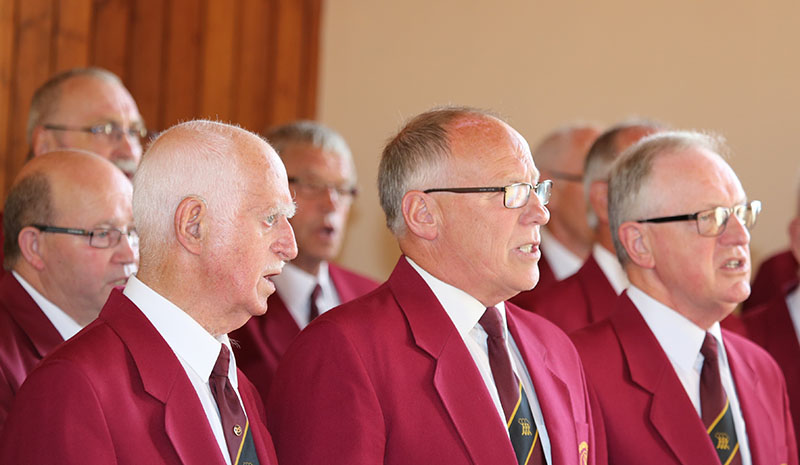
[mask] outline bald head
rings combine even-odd
[[[113,287],[124,283],[134,268],[136,259],[136,244],[126,238],[132,227],[131,196],[132,187],[128,179],[109,162],[93,154],[74,151],[64,151],[45,154],[28,162],[15,180],[6,203],[3,221],[5,237],[5,268],[14,270],[39,292],[81,324],[86,324],[98,314]],[[118,239],[102,241],[104,236]]]
[[[533,156],[541,170],[542,179],[554,179],[553,193],[548,208],[552,214],[547,229],[556,239],[575,254],[581,257],[588,256],[592,241],[592,233],[586,218],[586,208],[582,184],[584,160],[590,147],[600,132],[599,128],[591,125],[577,125],[559,129],[551,133],[543,139],[533,152]]]
[[[130,177],[141,159],[142,151],[140,133],[144,125],[135,102],[119,78],[111,72],[98,68],[76,68],[54,76],[37,90],[32,100],[28,120],[27,136],[31,149],[31,155],[36,156],[55,150],[78,149],[90,151],[114,163]],[[103,132],[104,128],[110,128],[109,133]]]
[[[271,146],[257,135],[229,124],[200,120],[179,124],[162,133],[149,148],[135,177],[133,207],[141,242],[141,265],[136,277],[189,314],[212,335],[225,334],[243,325],[250,316],[266,312],[266,300],[275,289],[269,277],[280,273],[284,262],[293,259],[297,253],[293,232],[287,220],[295,213],[284,166]]]

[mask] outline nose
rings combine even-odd
[[[138,245],[134,245],[128,235],[123,235],[118,243],[114,248],[114,253],[112,257],[113,262],[125,265],[138,263]]]
[[[522,209],[524,210],[520,218],[520,221],[526,224],[530,223],[542,226],[549,222],[550,216],[550,212],[537,196],[532,191],[528,202]]]
[[[722,243],[732,245],[748,245],[751,237],[749,229],[745,225],[743,221],[738,218],[735,214],[731,214],[728,220],[724,230],[719,239]]]
[[[289,261],[293,259],[297,256],[297,246],[293,230],[288,220],[284,216],[280,221],[280,230],[277,239],[271,244],[270,249],[274,253],[283,261]]]

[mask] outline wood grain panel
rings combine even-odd
[[[235,57],[237,53],[235,45],[237,5],[242,2],[224,2],[208,0],[204,22],[204,36],[201,104],[200,111],[202,115],[211,119],[218,119],[222,121],[233,121],[233,103],[232,94],[234,79],[234,69]]]
[[[198,78],[200,67],[199,57],[200,53],[199,46],[202,42],[201,29],[201,8],[204,4],[199,0],[171,0],[165,34],[166,48],[166,61],[162,78],[163,90],[160,111],[161,115],[160,121],[163,127],[168,127],[180,121],[186,120],[196,116],[199,109],[197,98],[199,94]]]
[[[92,0],[61,0],[56,2],[57,10],[54,20],[54,51],[52,55],[51,72],[57,72],[76,67],[86,67],[89,62],[89,33],[91,25],[92,11]]]
[[[123,0],[95,0],[94,4],[93,27],[93,54],[91,58],[92,62],[113,72],[124,80],[127,76],[127,61],[126,57],[128,44],[128,29],[130,14],[130,2]]]
[[[11,121],[12,116],[10,103],[12,96],[12,80],[15,71],[13,67],[15,44],[14,38],[16,29],[14,20],[15,12],[15,0],[0,0],[0,154],[7,154],[10,147]],[[6,192],[6,163],[1,163],[0,168],[0,192]]]
[[[51,73],[50,66],[50,57],[52,52],[53,4],[48,0],[21,0],[16,5],[16,49],[14,69],[16,77],[12,80],[12,95],[9,103],[11,119],[8,155],[6,159],[6,189],[9,182],[16,174],[24,163],[28,147],[26,136],[26,122],[30,101],[35,89],[45,81]]]
[[[256,132],[262,132],[267,126],[267,109],[269,105],[268,88],[271,74],[277,70],[269,66],[270,50],[270,28],[264,25],[269,25],[273,16],[269,3],[261,0],[243,0],[240,10],[241,26],[241,32],[236,49],[248,52],[239,54],[238,72],[236,77],[235,98],[237,105],[236,119],[243,127]]]
[[[277,0],[277,14],[272,24],[276,32],[273,38],[276,43],[276,54],[273,61],[276,72],[272,89],[273,103],[270,113],[272,124],[278,124],[294,119],[300,114],[299,107],[302,77],[301,54],[303,39],[303,3],[295,0]]]
[[[320,26],[322,19],[322,0],[307,0],[303,11],[304,21],[302,30],[304,31],[304,41],[302,49],[299,53],[303,62],[302,81],[300,85],[300,105],[298,117],[312,119],[316,114],[319,65],[319,59],[321,35]]]
[[[166,3],[160,0],[137,0],[133,3],[128,60],[128,75],[125,81],[126,86],[135,97],[140,113],[144,119],[146,125],[153,130],[161,130],[164,126],[159,110],[163,85],[162,79],[165,26]]]

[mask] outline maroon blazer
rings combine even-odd
[[[612,317],[572,334],[572,338],[582,358],[589,384],[599,402],[599,409],[605,424],[609,462],[617,465],[668,464],[719,464],[719,460],[702,422],[663,350],[630,299],[624,292]],[[754,465],[798,464],[797,451],[784,380],[779,368],[764,350],[742,337],[723,329],[722,333],[733,378],[747,429],[750,449]]]
[[[539,271],[539,281],[537,282],[536,289],[542,290],[549,287],[558,281],[543,251],[540,249],[541,254],[540,259],[538,263]]]
[[[787,289],[787,286],[791,286],[798,278],[798,263],[791,251],[792,250],[785,250],[772,256],[762,263],[757,272],[751,287],[751,293],[748,299],[744,303],[742,309],[745,313],[751,309],[760,305],[765,304],[778,295],[783,295]]]
[[[388,281],[374,291],[317,318],[296,338],[280,363],[269,398],[268,417],[281,465],[317,464],[404,464],[471,464],[484,465],[517,464],[504,424],[463,340],[427,284],[402,256]],[[589,464],[595,464],[594,431],[584,376],[576,351],[560,329],[541,318],[510,304],[506,307],[508,324],[532,378],[550,438],[554,465],[577,464],[583,451]]]
[[[535,312],[554,323],[567,333],[580,329],[592,323],[605,318],[612,313],[616,305],[617,295],[607,278],[592,255],[574,275],[558,282],[548,288],[540,290],[538,287],[531,291],[523,292],[509,300],[522,308]]]
[[[234,348],[238,367],[244,372],[257,388],[265,402],[269,389],[280,359],[300,329],[280,296],[275,292],[268,299],[268,310],[264,315],[251,318],[244,326],[230,334],[230,338],[238,342],[238,346]],[[343,304],[373,290],[378,286],[377,282],[329,262],[328,266],[330,277]]]
[[[61,335],[31,297],[11,273],[7,273],[0,278],[0,431],[5,421],[15,396],[24,380],[33,369],[44,357],[63,341]]]
[[[768,351],[777,362],[783,373],[786,381],[794,427],[798,443],[800,443],[800,346],[793,322],[786,304],[785,296],[796,288],[797,282],[795,286],[790,288],[786,294],[776,296],[768,303],[754,309],[746,314],[742,318],[751,339]]]
[[[29,376],[18,395],[0,438],[0,463],[119,464],[225,464],[224,460],[196,393],[180,362],[158,332],[136,306],[118,290],[114,290],[97,320],[50,354]],[[260,464],[277,464],[270,436],[265,427],[263,406],[253,386],[239,370],[239,391],[249,419]]]

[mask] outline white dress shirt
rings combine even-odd
[[[241,398],[238,391],[238,380],[234,355],[227,335],[216,338],[209,333],[195,320],[181,309],[131,275],[123,292],[142,312],[150,321],[178,358],[197,394],[226,463],[230,465],[231,461],[223,430],[219,410],[210,388],[209,379],[220,352],[222,343],[227,346],[230,354],[228,376],[241,405]]]
[[[632,284],[628,290],[628,295],[637,308],[669,359],[699,417],[701,415],[700,394],[700,377],[704,359],[700,351],[706,332],[682,315],[654,299]],[[745,425],[728,361],[719,323],[715,323],[708,331],[716,340],[719,354],[719,364],[722,384],[730,403],[742,461],[742,465],[752,465]]]
[[[301,330],[309,324],[309,318],[311,294],[316,285],[320,284],[321,292],[316,301],[319,315],[341,304],[339,295],[334,286],[329,274],[328,262],[322,262],[317,276],[312,275],[294,265],[287,263],[280,274],[271,278],[276,287],[276,291],[284,303]]]
[[[795,290],[788,294],[786,298],[786,303],[790,316],[792,320],[795,331],[796,336],[800,342],[800,285]]]
[[[42,311],[65,341],[79,332],[83,327],[57,306],[42,295],[22,277],[17,272],[12,271],[13,275]]]
[[[592,255],[594,259],[618,296],[629,286],[629,282],[626,273],[620,264],[616,255],[609,251],[599,244],[595,243],[593,246]]]
[[[579,270],[585,260],[573,253],[544,228],[540,228],[541,240],[540,247],[546,260],[554,274],[555,278],[560,281],[572,275]]]
[[[405,257],[412,266],[429,286],[452,321],[473,359],[494,402],[502,428],[508,433],[505,416],[492,373],[488,356],[487,334],[478,323],[486,309],[479,301],[465,292],[436,278],[416,264],[411,258]],[[541,409],[528,371],[517,346],[507,328],[504,301],[495,305],[501,315],[508,348],[514,371],[522,383],[529,402],[547,463],[551,463],[551,455],[549,438]]]

